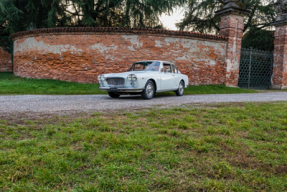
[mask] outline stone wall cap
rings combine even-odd
[[[82,33],[80,32],[87,33],[91,33],[96,32],[101,33],[116,32],[114,33],[139,34],[152,34],[176,36],[196,37],[200,38],[216,40],[228,40],[228,37],[226,37],[219,35],[214,35],[199,33],[193,32],[181,31],[165,30],[161,29],[141,28],[134,28],[112,27],[60,27],[58,28],[45,28],[27,31],[18,32],[11,35],[11,37],[12,41],[16,41],[15,40],[24,36],[35,35],[51,33]]]
[[[250,13],[250,11],[248,10],[243,9],[239,8],[224,8],[226,9],[221,9],[215,12],[215,16],[216,15],[231,14],[234,13],[242,15],[249,15]]]
[[[223,5],[220,10],[216,11],[215,14],[216,15],[233,14],[246,15],[250,14],[250,11],[243,9],[243,4],[237,0],[224,0]]]
[[[271,26],[276,26],[274,27],[279,26],[285,26],[286,25],[287,27],[287,18],[286,20],[282,20],[276,21],[272,23],[271,22]]]

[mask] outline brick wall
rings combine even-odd
[[[97,77],[99,74],[119,72],[126,72],[133,62],[144,60],[166,60],[175,63],[181,72],[189,76],[191,85],[224,84],[225,80],[225,63],[227,38],[220,36],[214,36],[188,32],[156,31],[147,31],[101,32],[89,31],[85,29],[79,32],[67,32],[63,30],[53,31],[51,28],[50,31],[39,30],[35,32],[27,32],[16,34],[12,37],[14,41],[14,74],[23,77],[54,79],[87,83],[92,83],[97,82]]]
[[[273,88],[276,89],[286,89],[287,87],[287,24],[285,25],[276,27],[275,37],[274,48],[274,52],[273,71]]]
[[[10,72],[14,71],[12,69],[12,65],[11,54],[10,54],[1,47],[0,48],[0,72]]]

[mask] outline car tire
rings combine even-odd
[[[112,98],[119,98],[120,96],[121,95],[113,92],[108,92],[108,95]]]
[[[184,92],[184,86],[185,88],[184,81],[181,81],[179,84],[179,88],[178,88],[176,92],[175,90],[176,95],[179,96],[183,96]]]
[[[148,80],[150,81],[147,81],[145,88],[142,93],[142,95],[141,93],[143,99],[148,100],[152,99],[154,97],[155,93],[155,86],[153,82],[154,81]]]

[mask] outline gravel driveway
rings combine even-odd
[[[287,101],[287,92],[271,92],[267,93],[245,94],[228,94],[206,95],[191,95],[179,97],[173,96],[157,96],[151,100],[143,100],[138,96],[123,96],[118,99],[112,99],[106,95],[87,95],[65,96],[28,95],[10,96],[0,96],[0,112],[1,116],[23,113],[32,113],[53,114],[57,115],[74,113],[103,111],[126,109],[131,109],[146,108],[154,106],[178,106],[184,104],[201,103],[205,104],[212,103],[237,102],[258,102],[281,101]]]

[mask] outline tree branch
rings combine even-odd
[[[85,16],[83,15],[76,13],[71,12],[67,10],[63,10],[66,12],[72,15],[77,16]]]
[[[220,29],[216,24],[212,18],[211,21],[214,27],[219,31],[220,31]]]
[[[243,32],[245,32],[251,25],[252,20],[253,18],[258,5],[255,5],[251,12],[251,15],[250,13],[248,21],[244,28]]]

